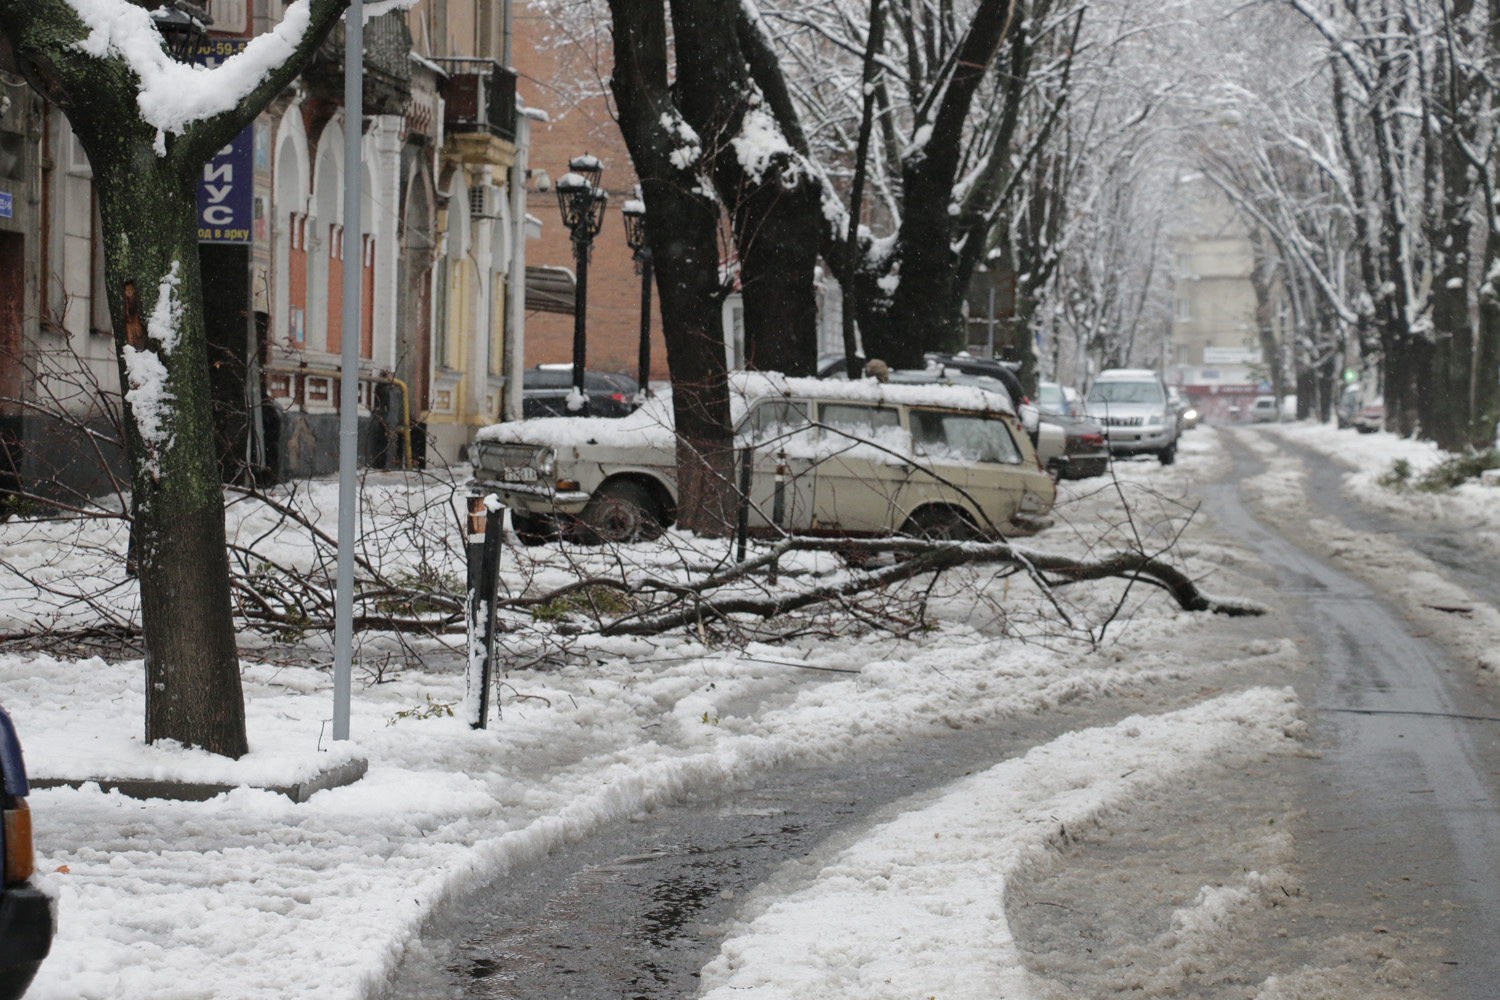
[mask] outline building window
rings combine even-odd
[[[1193,274],[1192,263],[1192,258],[1191,254],[1185,253],[1180,253],[1176,255],[1176,274],[1180,276],[1186,276]]]
[[[1175,302],[1175,319],[1179,322],[1187,322],[1191,320],[1191,315],[1190,300],[1186,298],[1178,298]]]

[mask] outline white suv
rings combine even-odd
[[[1008,398],[975,387],[951,385],[905,385],[793,378],[773,374],[737,373],[730,377],[737,457],[752,449],[749,523],[752,534],[813,533],[853,537],[905,533],[954,538],[1023,534],[1036,528],[1024,515],[1045,514],[1055,498],[1055,487],[1017,421]],[[473,448],[476,488],[493,493],[512,510],[513,526],[525,541],[543,541],[557,532],[587,541],[629,541],[653,536],[674,520],[677,506],[676,444],[669,397],[663,392],[626,417],[608,421],[563,417],[496,424],[479,431]],[[773,524],[775,475],[779,463],[786,467],[782,522]]]
[[[1086,397],[1089,415],[1103,424],[1111,453],[1118,455],[1155,453],[1163,466],[1175,462],[1179,428],[1177,414],[1171,405],[1166,388],[1155,371],[1147,369],[1111,369],[1100,373]]]

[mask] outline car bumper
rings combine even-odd
[[[1112,427],[1105,430],[1105,436],[1110,451],[1114,454],[1129,454],[1159,451],[1169,446],[1175,440],[1169,428],[1121,427]]]
[[[27,885],[4,889],[0,894],[0,1000],[15,1000],[24,994],[41,963],[49,953],[54,931],[54,918],[49,896]]]
[[[578,515],[588,503],[590,493],[571,490],[562,491],[543,486],[514,483],[475,480],[469,484],[472,489],[487,493],[494,493],[502,504],[515,510],[538,515]]]

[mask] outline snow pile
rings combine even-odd
[[[1043,850],[1150,790],[1231,755],[1291,749],[1290,738],[1303,732],[1298,703],[1291,690],[1254,689],[1160,717],[1132,717],[1110,727],[1071,733],[955,785],[935,803],[883,825],[829,862],[806,888],[773,902],[725,941],[719,958],[705,968],[705,999],[810,997],[879,1000],[928,996],[957,997],[1027,996],[1027,977],[1005,920],[1003,902],[1007,878]],[[1184,924],[1182,934],[1202,933]]]

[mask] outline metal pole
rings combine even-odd
[[[652,258],[649,248],[643,248],[641,256],[641,267],[642,281],[641,290],[640,339],[638,361],[638,381],[642,396],[649,395],[650,357],[651,288],[652,284]]]
[[[736,561],[742,563],[746,559],[752,464],[755,452],[753,447],[747,447],[740,451],[739,499],[737,514],[737,550]]]
[[[501,551],[504,509],[491,494],[486,496],[471,495],[469,501],[468,532],[466,542],[468,585],[466,598],[467,644],[465,699],[465,717],[471,729],[487,729],[489,695],[493,673],[498,573]]]
[[[356,505],[355,483],[358,448],[358,352],[361,335],[361,300],[363,268],[362,223],[362,141],[363,0],[351,0],[346,14],[345,81],[343,297],[342,308],[339,459],[338,541],[335,622],[333,739],[348,740],[352,658],[353,561]]]
[[[588,414],[588,397],[585,390],[587,281],[589,260],[591,248],[588,242],[575,234],[573,244],[577,266],[577,285],[575,293],[575,308],[573,354],[573,383],[575,391],[583,400],[579,414]]]
[[[783,529],[785,516],[785,485],[787,470],[785,450],[778,451],[774,485],[772,521],[777,529]],[[769,570],[769,583],[774,586],[778,583],[779,565],[779,558],[773,558]]]

